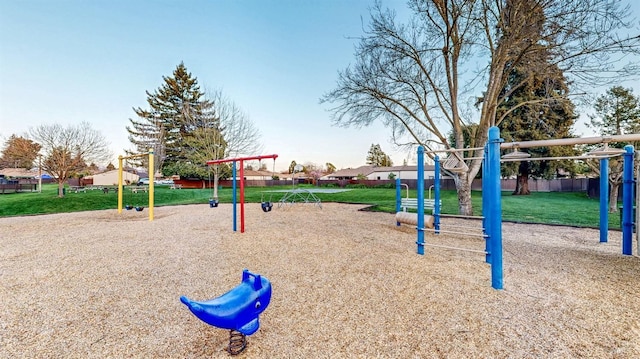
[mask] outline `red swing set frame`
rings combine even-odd
[[[244,182],[245,184],[244,175],[244,161],[257,160],[268,159],[270,158],[275,160],[279,156],[276,154],[272,154],[270,155],[264,155],[244,157],[223,159],[215,160],[211,160],[206,162],[207,165],[212,165],[231,162],[239,162],[240,172],[239,176],[240,178],[240,211],[241,233],[244,233]],[[236,203],[234,201],[234,215],[235,213],[235,207]],[[234,220],[234,231],[236,230]],[[236,180],[234,177],[234,181]]]

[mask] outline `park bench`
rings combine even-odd
[[[139,191],[144,191],[146,193],[148,191],[148,187],[146,186],[134,186],[130,187],[131,192],[136,193]]]
[[[170,189],[182,189],[182,185],[180,184],[172,184],[170,187]]]
[[[82,186],[70,186],[70,191],[72,191],[76,193],[82,192],[86,193],[86,187]]]
[[[406,212],[408,208],[409,209],[417,209],[418,207],[418,202],[417,198],[401,198],[401,207],[404,212]],[[435,199],[425,198],[424,201],[424,208],[426,213],[428,209],[429,210],[433,213],[435,205]],[[441,202],[440,200],[440,204],[441,206]]]

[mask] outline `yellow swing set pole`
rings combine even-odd
[[[154,217],[154,180],[155,176],[154,167],[154,150],[150,147],[148,154],[143,154],[128,156],[127,157],[119,156],[118,159],[119,163],[118,168],[118,214],[122,213],[123,191],[123,159],[127,159],[139,157],[148,156],[149,165],[149,169],[148,169],[150,177],[149,184],[149,221],[153,221]]]
[[[123,191],[123,180],[122,178],[123,174],[123,170],[122,166],[123,162],[123,157],[120,155],[118,158],[119,163],[118,168],[118,188],[117,192],[118,200],[118,214],[122,213]]]
[[[154,159],[154,149],[150,147],[148,156],[149,166],[149,172],[150,176],[149,183],[149,221],[153,221],[154,217],[154,184],[155,180]]]

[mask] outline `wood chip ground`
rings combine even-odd
[[[428,248],[424,256],[416,255],[416,230],[407,226],[397,227],[392,214],[357,211],[363,206],[328,203],[321,208],[301,204],[264,213],[258,204],[246,205],[246,233],[232,232],[232,205],[193,205],[155,208],[155,220],[149,223],[146,212],[111,210],[0,219],[0,358],[227,358],[228,331],[208,326],[193,316],[179,300],[181,294],[200,301],[217,297],[239,284],[244,267],[268,278],[274,287],[271,303],[260,318],[260,330],[247,338],[248,346],[239,358],[640,358],[640,258],[621,255],[621,232],[611,231],[608,243],[599,243],[599,230],[504,223],[504,290],[492,290],[490,271],[483,254]],[[428,242],[483,250],[482,239],[429,234]],[[442,226],[465,225],[464,232],[479,231],[480,222],[446,219]]]

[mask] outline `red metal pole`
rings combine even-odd
[[[263,155],[246,157],[227,159],[211,160],[206,162],[207,165],[219,164],[221,163],[238,161],[253,160],[258,160],[270,158],[275,159],[279,156],[277,154],[273,154],[271,155]]]
[[[244,163],[243,165],[244,160],[240,160],[239,162],[240,166],[240,206],[241,228],[241,233],[244,233],[245,216],[244,215]]]
[[[275,159],[279,156],[276,154],[270,155],[263,155],[246,157],[227,159],[211,160],[206,162],[207,165],[219,164],[229,162],[239,162],[240,166],[240,209],[241,233],[244,233],[244,163],[242,163],[246,160],[258,160],[271,158]]]

